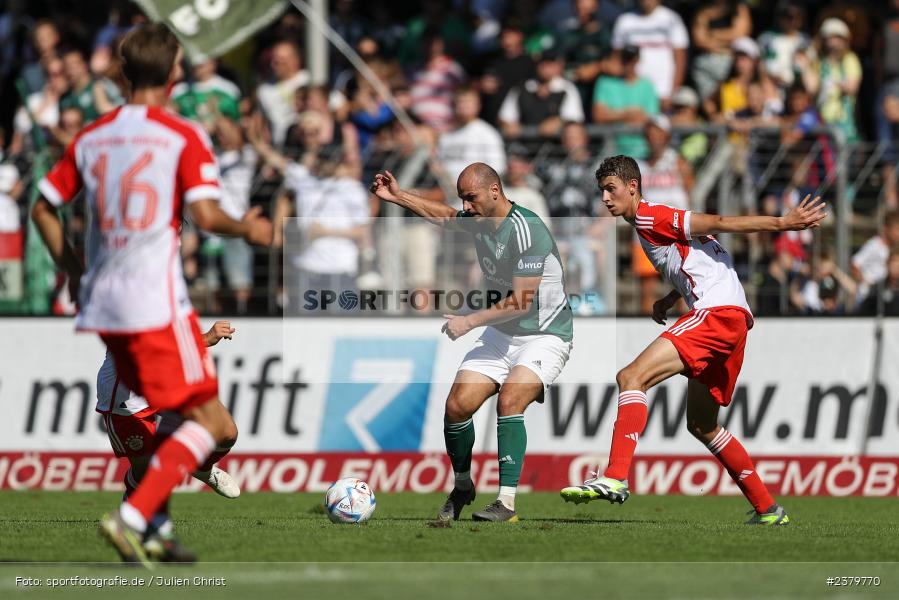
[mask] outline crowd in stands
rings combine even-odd
[[[384,167],[398,173],[422,145],[429,150],[412,186],[422,195],[455,204],[455,178],[468,163],[485,162],[502,175],[507,195],[548,221],[567,263],[569,290],[596,298],[584,314],[603,314],[599,280],[609,276],[609,251],[623,253],[610,261],[639,283],[636,304],[619,312],[650,312],[660,284],[637,245],[608,245],[615,228],[598,199],[593,173],[605,150],[631,155],[640,161],[645,199],[691,208],[696,175],[709,157],[717,125],[735,148],[731,168],[758,181],[765,167],[763,144],[789,150],[786,184],[767,188],[741,210],[778,215],[835,177],[834,149],[840,144],[880,143],[883,191],[875,212],[885,224],[872,240],[857,239],[849,273],[840,270],[830,251],[814,250],[812,236],[804,233],[751,239],[762,268],[746,275],[756,292],[752,304],[759,314],[873,314],[880,298],[891,314],[899,314],[899,202],[896,168],[899,134],[899,0],[876,3],[855,0],[745,2],[738,0],[673,1],[649,0],[423,0],[418,3],[331,1],[330,23],[392,94],[390,101],[332,45],[327,82],[313,82],[304,57],[306,24],[299,12],[287,11],[277,22],[222,58],[185,65],[185,79],[171,91],[171,109],[204,125],[217,151],[225,192],[223,208],[237,218],[257,204],[286,226],[275,235],[283,260],[250,249],[242,241],[199,235],[186,223],[182,252],[191,288],[211,312],[271,311],[272,296],[279,310],[296,306],[306,286],[341,289],[378,281],[378,240],[384,208],[368,194],[366,182]],[[46,150],[52,162],[82,127],[123,103],[127,93],[114,48],[121,35],[147,18],[130,1],[106,0],[88,15],[76,1],[7,2],[0,14],[0,79],[0,234],[23,229],[37,153]],[[440,269],[471,257],[453,250],[435,229],[411,219],[404,223],[400,245],[407,287],[427,289],[446,284],[446,277],[472,278],[469,268]],[[84,231],[83,215],[74,213],[67,223],[74,237]],[[412,123],[398,119],[390,103],[409,114]]]

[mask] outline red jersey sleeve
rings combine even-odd
[[[655,245],[669,245],[675,243],[684,243],[691,240],[690,227],[691,211],[671,207],[666,205],[650,203],[643,201],[639,206],[635,220],[635,224],[638,235]]]
[[[51,170],[39,183],[39,191],[53,206],[60,206],[71,201],[79,193],[83,186],[83,182],[76,163],[76,139],[67,148],[62,157]]]
[[[217,200],[221,197],[218,167],[208,137],[192,130],[185,138],[186,144],[182,151],[179,161],[177,175],[179,187],[182,191],[183,197],[186,205],[198,200],[208,199]]]

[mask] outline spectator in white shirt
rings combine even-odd
[[[284,248],[285,286],[288,302],[287,310],[295,314],[304,309],[306,291],[316,290],[319,294],[328,290],[336,294],[355,290],[360,260],[360,248],[369,243],[371,214],[368,201],[368,191],[354,175],[356,167],[345,163],[340,148],[324,147],[308,152],[297,162],[291,161],[265,141],[256,126],[247,129],[249,140],[261,158],[269,165],[284,175],[286,188],[293,196],[293,201],[282,195],[277,200],[273,222],[284,223],[283,231],[277,231],[274,244]]]
[[[531,153],[519,142],[514,142],[510,146],[508,156],[508,168],[504,180],[503,188],[508,198],[513,202],[532,211],[552,230],[550,215],[546,200],[540,190],[542,183],[535,174],[531,160]]]
[[[884,225],[881,233],[871,238],[856,252],[851,261],[851,269],[853,277],[859,282],[857,301],[862,302],[869,294],[872,288],[885,279],[887,272],[887,262],[891,251],[895,252],[899,247],[899,211],[889,211],[884,218]]]
[[[571,122],[584,122],[584,112],[579,93],[575,85],[563,77],[564,60],[559,52],[551,48],[543,52],[537,66],[537,78],[526,81],[524,85],[511,89],[500,109],[499,118],[502,130],[507,135],[513,137],[520,135],[522,126],[538,126],[540,135],[548,137],[558,135],[564,123]]]
[[[614,48],[619,50],[630,45],[640,47],[640,58],[637,68],[637,74],[649,80],[653,85],[660,100],[662,111],[668,113],[671,109],[671,100],[673,93],[683,85],[687,67],[687,50],[689,46],[689,34],[683,21],[677,13],[661,4],[661,0],[639,0],[641,13],[626,13],[620,16],[614,26],[612,43]]]
[[[479,118],[481,107],[480,95],[476,89],[469,87],[458,90],[454,100],[456,128],[440,137],[437,146],[437,160],[452,188],[464,168],[475,162],[484,162],[501,175],[506,171],[506,156],[502,137],[494,127]]]
[[[0,162],[0,233],[15,233],[20,231],[22,223],[22,212],[19,205],[23,189],[23,185],[15,164]]]
[[[69,83],[66,77],[61,59],[53,57],[45,61],[46,73],[46,82],[42,90],[31,94],[27,97],[25,106],[20,107],[15,116],[14,123],[14,134],[11,149],[11,153],[15,154],[21,151],[26,137],[30,134],[33,125],[32,117],[38,126],[49,132],[58,126],[60,117],[59,101],[69,88]]]
[[[271,50],[270,64],[273,74],[273,81],[259,85],[256,94],[264,115],[268,120],[271,128],[272,142],[277,147],[282,147],[288,129],[296,120],[295,91],[309,83],[309,73],[302,68],[301,51],[295,41],[283,40],[276,43]]]

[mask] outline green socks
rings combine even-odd
[[[444,435],[447,454],[451,461],[456,478],[456,487],[462,489],[469,489],[471,485],[471,479],[470,475],[472,458],[472,451],[475,440],[475,432],[472,419],[460,423],[452,423],[444,422]]]
[[[523,414],[497,417],[497,441],[499,468],[500,498],[507,507],[514,510],[514,499],[520,476],[527,444],[527,437]],[[454,470],[457,488],[467,489],[472,485],[470,476],[473,444],[476,438],[472,419],[459,423],[444,423],[444,435],[447,453],[450,458]]]
[[[499,480],[501,488],[515,488],[518,484],[527,444],[527,437],[523,413],[518,415],[500,416],[497,420],[497,436],[499,469],[500,473]]]

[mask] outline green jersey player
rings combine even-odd
[[[473,234],[479,265],[489,288],[487,296],[498,300],[488,307],[462,315],[447,315],[442,331],[454,341],[477,327],[486,328],[461,363],[446,401],[444,427],[446,448],[455,472],[455,487],[437,517],[441,520],[457,520],[464,506],[473,502],[475,493],[470,471],[475,434],[472,417],[488,398],[497,393],[497,436],[500,488],[498,499],[473,515],[474,520],[516,522],[515,495],[526,448],[525,409],[534,401],[542,402],[546,389],[558,377],[570,354],[573,334],[572,314],[564,288],[564,278],[559,252],[547,226],[532,212],[507,200],[498,174],[486,164],[474,163],[465,168],[458,178],[457,191],[464,208],[460,212],[440,201],[427,199],[401,189],[390,171],[376,175],[370,190],[381,199],[399,205],[439,226],[456,228]]]

